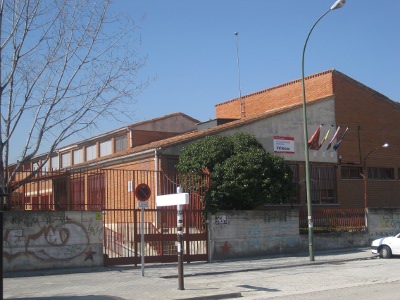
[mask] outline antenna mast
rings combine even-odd
[[[239,95],[240,105],[240,118],[244,118],[245,116],[245,110],[244,103],[242,97],[241,87],[240,72],[240,65],[239,56],[238,37],[239,32],[235,32],[234,34],[236,37],[236,46],[237,62],[238,80]]]

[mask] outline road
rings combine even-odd
[[[400,258],[384,259],[372,258],[369,250],[361,252],[338,253],[326,256],[318,256],[315,262],[309,262],[306,257],[292,257],[272,258],[214,263],[185,264],[185,290],[178,290],[177,270],[174,264],[147,266],[146,276],[142,276],[140,267],[118,267],[95,271],[70,273],[61,271],[40,276],[40,272],[34,276],[8,278],[4,279],[4,299],[88,300],[145,299],[197,299],[228,299],[240,297],[251,300],[260,299],[322,299],[326,300],[346,298],[352,300],[365,299],[396,299],[400,286]],[[352,260],[339,258],[356,256]]]
[[[225,274],[210,276],[198,276],[186,278],[185,282],[189,285],[201,286],[205,289],[220,289],[222,285],[225,291],[231,293],[239,293],[246,299],[335,299],[343,297],[354,300],[361,299],[395,299],[400,287],[400,258],[380,259],[374,259],[327,264],[284,268],[265,271]]]

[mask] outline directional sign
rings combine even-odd
[[[158,196],[157,195],[156,200],[157,206],[167,206],[180,205],[189,204],[189,194],[187,193],[179,193],[177,194],[170,194]]]

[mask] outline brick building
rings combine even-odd
[[[400,159],[398,153],[400,145],[400,136],[396,128],[396,121],[400,119],[400,104],[392,100],[336,70],[330,70],[306,77],[306,89],[308,117],[308,129],[310,137],[319,127],[321,135],[317,142],[319,150],[310,150],[312,200],[314,205],[348,208],[359,207],[398,207],[400,198]],[[135,144],[131,137],[132,131],[125,128],[113,131],[75,144],[71,147],[65,147],[57,153],[59,169],[73,169],[110,168],[120,170],[172,171],[179,158],[179,153],[185,145],[209,135],[229,135],[237,131],[244,131],[255,135],[267,151],[283,156],[290,164],[295,175],[294,184],[298,190],[293,202],[300,205],[305,203],[304,154],[301,79],[215,105],[217,119],[201,123],[183,114],[172,114],[167,119],[172,130],[179,123],[180,130],[166,132],[157,127],[149,127],[137,134],[142,142]],[[106,137],[110,144],[106,155],[102,155],[102,141]],[[86,153],[90,144],[97,145],[92,157]],[[75,163],[76,151],[82,148],[83,152],[78,164]],[[36,168],[42,157],[37,157],[27,169]],[[117,144],[120,136],[125,136],[129,143]],[[156,119],[144,123],[149,126],[160,121]],[[338,148],[332,147],[345,135]],[[125,179],[120,183],[125,186],[129,180]],[[387,142],[390,147],[381,147]],[[331,147],[327,149],[331,140]]]
[[[342,207],[398,207],[400,199],[400,159],[399,154],[400,138],[396,123],[400,116],[400,104],[389,99],[385,96],[336,70],[331,70],[306,77],[306,95],[308,106],[308,129],[310,137],[321,123],[325,125],[321,128],[321,141],[332,124],[334,126],[320,150],[310,150],[313,202],[317,204],[333,204]],[[281,113],[276,123],[290,122],[286,129],[279,126],[264,129],[270,130],[269,144],[265,145],[267,150],[271,150],[271,135],[288,135],[295,138],[295,153],[283,154],[286,160],[298,166],[299,182],[304,182],[304,146],[299,128],[303,126],[300,111],[302,104],[301,80],[296,80],[262,91],[216,105],[216,118],[235,118],[249,119],[258,118],[263,112]],[[339,125],[341,128],[336,142],[344,132],[345,128],[350,128],[337,151],[330,149],[326,151],[326,145]],[[305,201],[304,183],[299,185],[301,203]],[[290,120],[283,117],[288,114],[294,114]],[[318,197],[316,193],[326,193],[323,197]],[[390,147],[382,147],[387,142]]]

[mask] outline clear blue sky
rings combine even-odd
[[[316,20],[332,6],[333,0],[149,0],[113,0],[111,11],[127,13],[140,25],[136,33],[141,42],[140,48],[135,49],[142,55],[147,55],[147,64],[140,72],[139,79],[156,78],[133,103],[135,113],[130,120],[121,118],[120,123],[100,122],[99,131],[93,130],[82,135],[71,137],[64,145],[135,122],[147,120],[176,112],[182,112],[201,121],[206,121],[215,117],[215,104],[239,97],[239,91],[235,32],[238,32],[241,91],[244,95],[272,87],[301,77],[301,54],[307,34]],[[306,52],[305,71],[308,75],[332,69],[338,70],[396,101],[400,101],[400,0],[348,0],[343,8],[332,11],[317,25],[310,38]],[[11,162],[19,152],[15,151],[11,156]],[[24,141],[17,138],[16,145]]]
[[[296,79],[301,78],[301,55],[306,36],[314,22],[333,5],[334,0],[191,0],[114,0],[112,10],[128,12],[136,20],[145,15],[138,31],[142,44],[139,53],[148,55],[147,65],[141,72],[142,78],[157,76],[156,80],[137,98],[135,121],[145,120],[180,111],[202,121],[215,117],[214,105],[239,96],[235,31],[239,32],[238,39],[242,96]],[[400,101],[400,0],[347,0],[345,7],[330,12],[315,28],[308,43],[305,64],[306,75],[332,69],[338,70],[396,101]],[[108,131],[123,125],[109,124]]]

